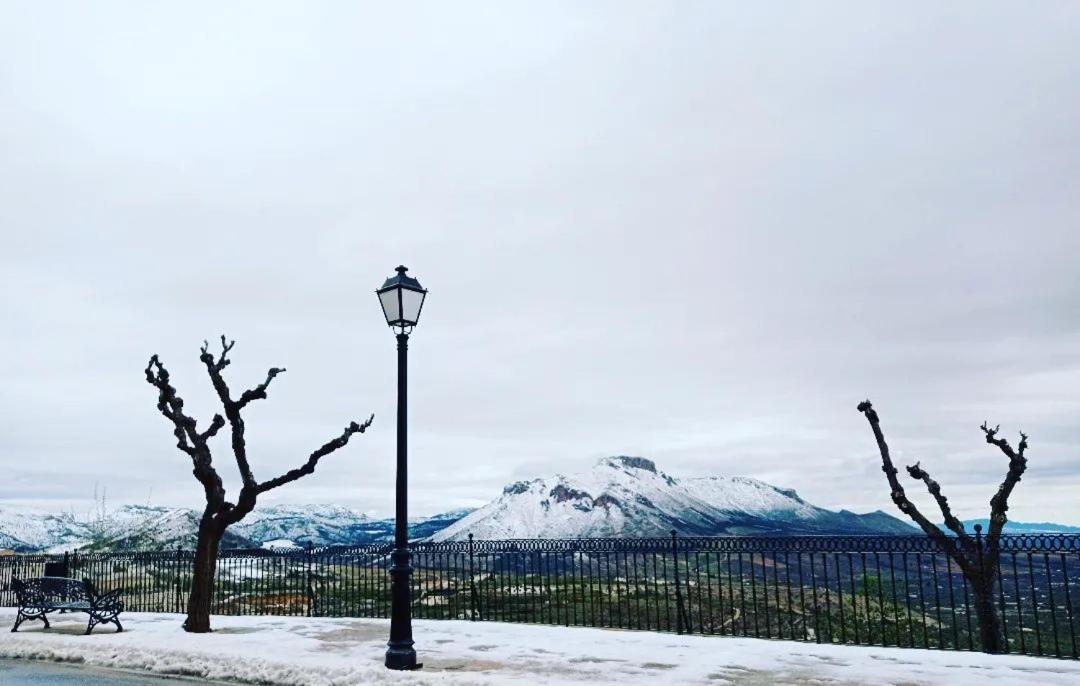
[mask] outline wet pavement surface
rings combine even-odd
[[[105,670],[79,665],[60,664],[56,663],[0,659],[0,683],[4,686],[104,686],[113,685],[130,686],[140,684],[167,684],[198,683],[192,680],[178,680],[118,671]]]

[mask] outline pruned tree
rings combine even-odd
[[[873,431],[882,460],[882,467],[891,489],[891,498],[900,510],[911,519],[958,564],[972,591],[983,652],[1002,653],[1008,648],[994,600],[993,588],[999,567],[1000,537],[1007,519],[1008,499],[1025,471],[1027,464],[1025,453],[1028,447],[1028,437],[1021,431],[1018,446],[1013,448],[1006,439],[997,437],[1001,426],[991,428],[985,421],[981,427],[987,443],[996,446],[1009,460],[1008,469],[1003,481],[990,501],[989,527],[985,539],[981,534],[981,526],[976,525],[974,538],[967,532],[963,523],[954,515],[938,483],[917,463],[906,468],[911,477],[923,482],[942,513],[945,526],[951,531],[949,535],[924,515],[908,498],[897,477],[898,470],[894,467],[878,416],[868,399],[856,408],[866,417]]]
[[[221,336],[221,353],[215,357],[204,341],[200,356],[224,410],[224,416],[215,414],[206,430],[198,431],[196,420],[184,412],[184,402],[170,382],[169,373],[156,354],[151,357],[145,370],[146,380],[158,390],[158,409],[172,424],[178,448],[192,459],[194,476],[202,486],[206,503],[199,523],[191,588],[184,627],[187,632],[202,633],[210,631],[210,608],[220,541],[229,526],[240,521],[253,510],[259,495],[313,473],[320,460],[346,445],[353,434],[362,433],[372,424],[373,416],[362,423],[351,422],[340,435],[330,440],[309,455],[305,463],[274,478],[260,482],[255,477],[249,463],[242,412],[251,402],[267,398],[267,389],[276,377],[285,372],[284,368],[270,368],[264,382],[234,398],[222,374],[230,362],[228,355],[236,343]],[[232,450],[241,478],[241,487],[235,502],[226,499],[226,490],[213,462],[209,443],[227,424],[230,429]]]

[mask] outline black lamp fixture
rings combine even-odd
[[[396,270],[397,274],[387,279],[381,288],[376,291],[388,325],[392,327],[399,327],[404,334],[406,328],[410,329],[417,324],[427,292],[420,284],[418,280],[406,274],[407,270],[406,266],[398,266]]]
[[[398,377],[395,536],[391,570],[392,604],[390,636],[385,657],[385,667],[397,670],[414,670],[423,666],[418,664],[412,636],[411,615],[410,578],[412,571],[408,537],[407,504],[407,352],[409,335],[417,323],[427,292],[416,279],[407,275],[405,265],[396,268],[397,274],[387,279],[377,292],[387,324],[393,329],[397,329]]]

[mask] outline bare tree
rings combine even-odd
[[[990,428],[986,422],[981,426],[986,442],[996,446],[1009,460],[1007,474],[990,502],[991,511],[988,531],[984,541],[979,524],[975,526],[976,534],[974,538],[966,531],[963,523],[954,515],[938,483],[917,463],[906,468],[912,478],[922,481],[942,512],[944,524],[952,533],[947,534],[920,512],[908,498],[898,479],[880,424],[879,418],[870,401],[866,400],[857,406],[867,419],[872,429],[881,455],[884,471],[890,486],[892,500],[902,512],[910,518],[957,563],[972,589],[983,651],[990,653],[1005,652],[1007,645],[994,601],[993,588],[999,565],[1001,533],[1007,520],[1008,499],[1026,469],[1027,436],[1022,432],[1016,450],[1003,438],[998,438],[999,426]]]
[[[221,354],[215,358],[206,342],[202,345],[200,359],[205,365],[212,384],[224,409],[225,415],[215,414],[207,428],[199,432],[196,420],[184,413],[184,402],[170,383],[169,373],[156,355],[151,357],[145,370],[146,380],[158,390],[158,409],[173,425],[178,448],[191,457],[195,477],[203,487],[206,503],[199,525],[191,589],[184,628],[187,632],[202,633],[210,631],[210,607],[220,541],[229,526],[238,522],[254,509],[258,495],[313,473],[320,459],[345,446],[353,434],[362,433],[370,426],[373,416],[361,424],[352,421],[341,435],[332,439],[310,454],[306,463],[275,478],[260,482],[254,476],[248,460],[242,411],[253,401],[266,398],[269,384],[286,369],[271,367],[264,382],[234,398],[221,373],[231,363],[227,356],[236,343],[221,336]],[[231,446],[241,478],[242,485],[235,503],[229,501],[221,478],[213,465],[209,442],[227,423],[231,431]]]

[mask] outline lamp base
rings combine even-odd
[[[417,663],[417,656],[415,651],[412,647],[411,641],[406,645],[397,646],[390,644],[385,655],[385,667],[389,669],[405,671],[417,670],[422,668],[422,663]]]

